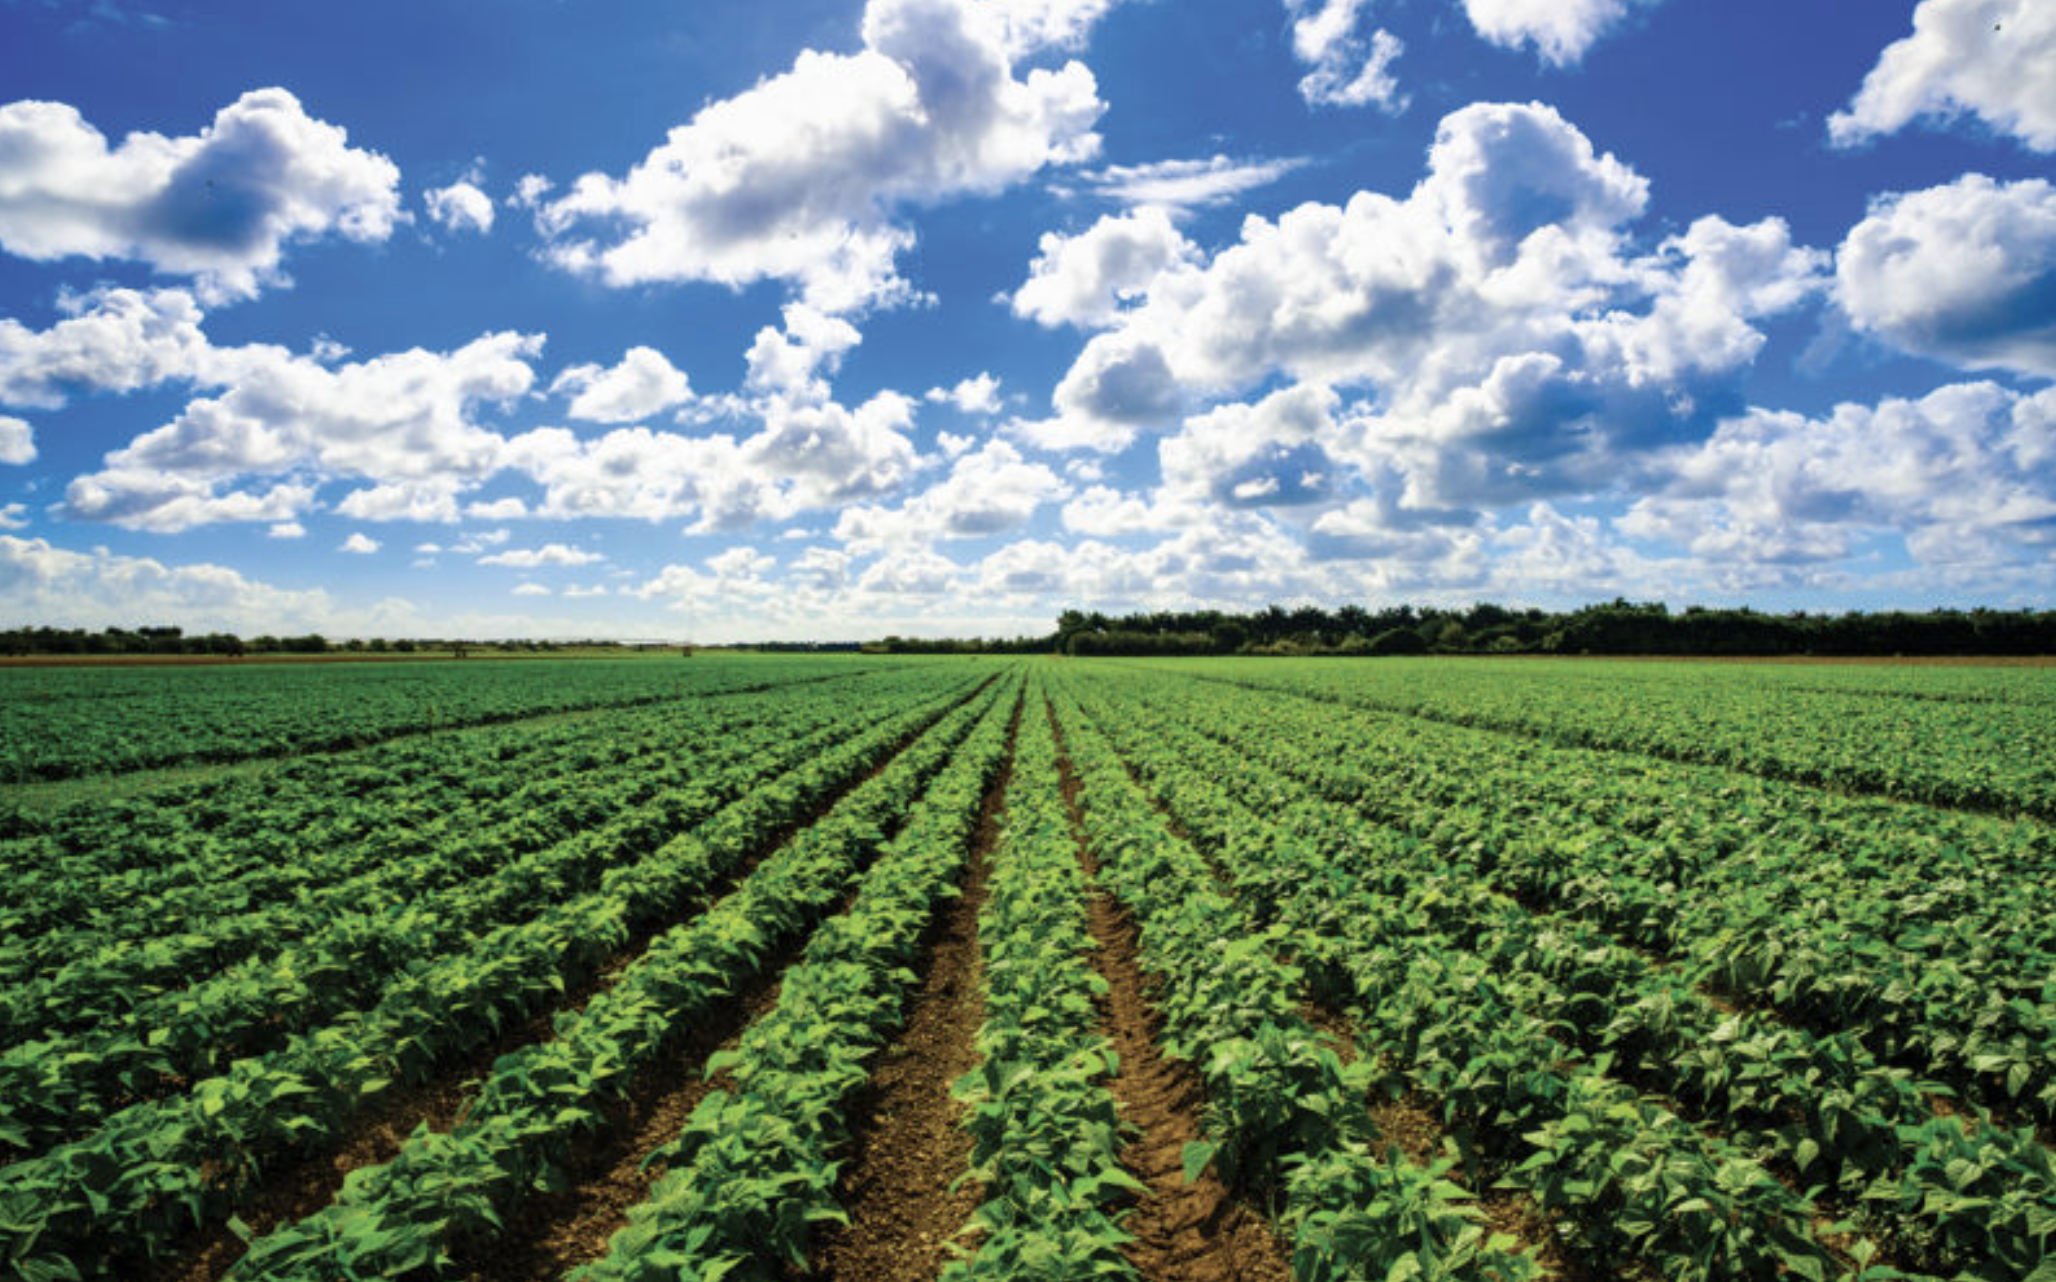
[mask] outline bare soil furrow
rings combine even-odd
[[[870,1082],[851,1107],[857,1123],[838,1195],[850,1223],[826,1231],[813,1264],[816,1275],[837,1282],[900,1282],[935,1278],[951,1255],[950,1244],[983,1200],[981,1186],[963,1177],[970,1167],[971,1140],[959,1125],[962,1108],[949,1094],[952,1082],[977,1067],[976,1037],[985,1015],[983,967],[978,938],[978,916],[986,901],[990,857],[998,841],[1021,708],[1018,701],[1009,727],[1007,756],[986,795],[960,895],[945,901],[927,935],[923,977],[900,1036],[881,1055]]]
[[[645,923],[632,930],[625,947],[593,975],[568,986],[563,994],[527,1019],[500,1032],[489,1044],[423,1082],[390,1088],[328,1143],[285,1159],[274,1167],[262,1190],[236,1212],[251,1239],[311,1214],[333,1201],[351,1172],[391,1161],[416,1128],[447,1131],[459,1124],[476,1096],[476,1086],[499,1057],[553,1036],[557,1018],[567,1012],[581,1012],[592,999],[611,988],[663,931],[692,918],[736,889],[758,865],[822,818],[847,795],[882,772],[926,730],[909,734],[859,777],[829,791],[800,818],[778,829],[737,867],[719,879],[698,903],[663,922]],[[135,1262],[131,1275],[140,1282],[217,1282],[246,1253],[246,1241],[223,1221],[196,1231],[189,1246],[160,1262]],[[768,977],[782,973],[784,962],[761,972]],[[678,1117],[680,1122],[698,1102],[696,1097]],[[990,684],[989,679],[966,697],[973,698]],[[680,1055],[701,1039],[695,1032]]]
[[[797,958],[802,945],[798,945],[723,1006],[715,1018],[694,1028],[674,1050],[642,1072],[624,1100],[611,1109],[603,1136],[575,1150],[566,1168],[567,1190],[535,1198],[506,1233],[464,1263],[470,1282],[540,1282],[562,1278],[571,1269],[605,1255],[610,1237],[626,1223],[628,1208],[645,1201],[665,1169],[659,1164],[644,1165],[645,1156],[678,1136],[693,1111],[724,1079],[704,1074],[706,1060],[717,1051],[734,1047],[749,1024],[775,1006],[785,967]]]
[[[1098,862],[1083,839],[1077,776],[1063,750],[1059,728],[1061,786],[1088,886],[1087,919],[1096,945],[1092,962],[1110,987],[1104,1006],[1105,1033],[1118,1052],[1119,1070],[1108,1084],[1131,1136],[1120,1154],[1123,1166],[1149,1189],[1122,1218],[1122,1227],[1133,1239],[1126,1252],[1145,1282],[1290,1282],[1292,1275],[1287,1250],[1262,1216],[1232,1196],[1210,1168],[1193,1183],[1185,1182],[1182,1158],[1185,1144],[1202,1138],[1203,1090],[1191,1066],[1164,1058],[1157,1049],[1158,1018],[1152,1006],[1153,986],[1140,965],[1138,930],[1131,916],[1098,886]]]

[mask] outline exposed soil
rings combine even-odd
[[[452,1065],[431,1082],[390,1088],[350,1121],[337,1147],[284,1160],[268,1172],[263,1186],[237,1214],[255,1237],[317,1212],[333,1200],[349,1172],[391,1161],[417,1125],[444,1132],[457,1124],[474,1096],[474,1088],[498,1057],[546,1035],[557,1012],[581,1004],[612,980],[610,971],[525,1023],[512,1026],[485,1048]],[[129,1262],[122,1273],[133,1282],[215,1282],[248,1251],[245,1241],[222,1223],[209,1226],[172,1260],[158,1263]]]
[[[950,1246],[983,1199],[982,1187],[970,1179],[955,1183],[969,1169],[971,1142],[959,1126],[962,1108],[950,1095],[950,1084],[979,1064],[975,1040],[985,1015],[984,982],[976,919],[986,900],[990,856],[1000,837],[1005,792],[1012,773],[1012,745],[1022,711],[1017,701],[1002,767],[985,797],[960,896],[945,900],[929,929],[923,978],[899,1037],[880,1055],[871,1080],[853,1103],[854,1135],[837,1196],[850,1221],[822,1234],[811,1272],[833,1282],[895,1282],[936,1277],[951,1256]]]
[[[253,1237],[316,1212],[334,1200],[351,1171],[392,1161],[408,1136],[422,1123],[436,1131],[448,1131],[460,1122],[474,1097],[474,1087],[500,1056],[551,1037],[559,1013],[582,1010],[597,995],[612,987],[658,934],[733,891],[763,861],[817,821],[857,787],[878,775],[924,732],[925,727],[896,743],[880,762],[846,785],[833,789],[798,819],[776,831],[762,846],[673,919],[636,927],[622,950],[601,969],[522,1022],[510,1026],[485,1047],[420,1084],[393,1087],[347,1123],[339,1139],[322,1149],[284,1159],[268,1173],[264,1185],[236,1212]],[[217,1282],[248,1250],[243,1239],[221,1222],[194,1233],[190,1244],[162,1263],[134,1263],[128,1276],[139,1282]],[[740,1012],[750,1001],[754,985],[729,1006]],[[622,1112],[622,1126],[630,1125],[638,1107],[633,1100]],[[678,1052],[687,1056],[704,1036],[697,1031]],[[678,1132],[678,1125],[635,1154],[640,1155]],[[764,987],[782,970],[782,964],[762,971]],[[699,1102],[696,1095],[677,1117],[679,1124]],[[704,1095],[705,1087],[696,1079],[688,1084]],[[643,1200],[639,1194],[621,1206]]]
[[[573,1268],[603,1256],[614,1233],[625,1225],[627,1209],[647,1200],[664,1167],[644,1164],[645,1155],[679,1136],[692,1112],[724,1079],[704,1075],[705,1060],[718,1050],[732,1048],[752,1022],[775,1006],[785,963],[798,953],[797,944],[780,963],[768,967],[709,1020],[694,1027],[681,1044],[641,1072],[625,1098],[611,1109],[602,1135],[576,1149],[567,1164],[568,1191],[534,1197],[503,1234],[471,1258],[459,1260],[471,1282],[530,1282],[560,1278]]]
[[[1096,945],[1092,962],[1110,987],[1104,1006],[1104,1031],[1119,1056],[1119,1071],[1108,1083],[1124,1123],[1133,1132],[1120,1153],[1122,1165],[1149,1189],[1123,1217],[1122,1228],[1133,1237],[1125,1252],[1145,1282],[1290,1282],[1289,1252],[1261,1216],[1231,1195],[1210,1168],[1189,1185],[1183,1175],[1183,1145],[1201,1138],[1202,1088],[1191,1066],[1163,1058],[1156,1046],[1157,1019],[1151,1000],[1153,986],[1139,965],[1138,930],[1131,916],[1097,885],[1098,861],[1083,839],[1077,802],[1079,782],[1063,747],[1059,730],[1059,770],[1080,861],[1088,881],[1087,924]]]
[[[775,1007],[785,969],[801,955],[806,940],[796,938],[763,966],[753,980],[678,1045],[639,1073],[623,1099],[610,1109],[607,1124],[566,1163],[566,1191],[533,1198],[506,1234],[459,1261],[471,1282],[537,1282],[558,1279],[573,1268],[604,1256],[611,1236],[626,1224],[627,1209],[646,1200],[665,1167],[643,1161],[648,1153],[679,1136],[692,1112],[709,1093],[728,1084],[727,1074],[705,1075],[705,1061],[718,1050],[732,1048],[752,1022]],[[799,821],[782,830],[751,867],[817,821],[851,791],[881,772],[926,729],[907,737],[862,778],[838,790]],[[829,915],[845,911],[857,895],[853,887]],[[991,683],[979,684],[962,705]]]

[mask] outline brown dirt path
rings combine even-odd
[[[1061,786],[1081,864],[1088,881],[1087,924],[1096,945],[1092,962],[1110,986],[1104,1009],[1105,1032],[1118,1054],[1119,1072],[1108,1082],[1125,1125],[1135,1132],[1120,1152],[1123,1166],[1149,1189],[1123,1217],[1122,1228],[1134,1238],[1125,1252],[1145,1282],[1292,1282],[1288,1251],[1268,1223],[1248,1206],[1232,1197],[1211,1167],[1190,1185],[1183,1178],[1184,1144],[1202,1138],[1203,1090],[1194,1070],[1186,1063],[1166,1059],[1156,1048],[1158,1021],[1151,998],[1155,986],[1140,967],[1138,929],[1130,914],[1098,885],[1099,863],[1085,841],[1077,797],[1081,786],[1063,745],[1062,731],[1050,709],[1051,725],[1057,730]]]
[[[985,1016],[984,983],[976,920],[986,901],[990,857],[999,840],[1021,706],[1017,701],[1001,770],[986,794],[960,896],[945,900],[930,930],[923,978],[900,1036],[881,1055],[870,1082],[851,1108],[857,1122],[838,1194],[850,1222],[823,1233],[812,1273],[835,1282],[898,1282],[935,1278],[952,1255],[950,1246],[983,1199],[979,1184],[963,1177],[970,1167],[971,1138],[958,1126],[963,1108],[949,1094],[952,1082],[979,1065],[975,1039]]]
[[[605,1255],[612,1234],[625,1225],[628,1208],[647,1200],[664,1167],[643,1164],[645,1155],[678,1136],[695,1108],[723,1079],[704,1075],[706,1060],[718,1050],[733,1048],[752,1021],[775,1007],[785,963],[798,955],[797,944],[789,956],[766,968],[711,1020],[695,1028],[682,1044],[640,1073],[626,1100],[612,1110],[603,1134],[574,1153],[567,1165],[567,1191],[535,1197],[502,1235],[473,1258],[460,1261],[470,1282],[554,1282],[572,1269]]]
[[[475,1096],[475,1087],[500,1056],[551,1037],[559,1013],[582,1010],[594,997],[612,987],[660,933],[734,891],[758,865],[824,816],[860,785],[879,775],[933,725],[906,736],[877,764],[827,794],[799,818],[775,831],[758,849],[712,886],[699,902],[666,921],[633,929],[626,945],[603,968],[525,1021],[511,1026],[481,1050],[448,1067],[426,1082],[389,1089],[378,1101],[349,1120],[337,1140],[316,1150],[282,1159],[269,1171],[265,1187],[236,1212],[253,1239],[318,1211],[335,1199],[351,1171],[392,1161],[417,1125],[444,1132],[458,1124]],[[218,1282],[247,1251],[246,1241],[222,1221],[195,1232],[188,1245],[162,1262],[134,1262],[128,1275],[135,1282]],[[759,985],[747,986],[736,1004],[747,1005],[760,985],[772,986],[785,964],[767,965]],[[703,1038],[696,1033],[678,1053],[690,1056]],[[699,1099],[695,1096],[678,1118],[679,1125]],[[677,1134],[674,1128],[638,1154]],[[967,696],[967,702],[990,684],[988,680]],[[632,1102],[624,1118],[639,1107]]]

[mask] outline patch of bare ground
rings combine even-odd
[[[848,794],[883,771],[926,730],[907,735],[859,778],[833,789],[798,819],[778,829],[754,852],[675,919],[639,926],[612,960],[527,1019],[508,1026],[481,1048],[421,1083],[391,1088],[354,1116],[328,1145],[284,1159],[267,1171],[261,1188],[235,1212],[253,1238],[316,1212],[334,1200],[352,1171],[392,1161],[412,1131],[425,1124],[432,1131],[448,1131],[461,1122],[475,1095],[474,1088],[499,1057],[552,1036],[559,1014],[580,1011],[596,996],[612,987],[658,935],[679,920],[688,920],[739,886],[758,865],[826,814]],[[217,1282],[247,1252],[246,1242],[223,1221],[198,1229],[187,1244],[160,1262],[134,1261],[124,1275],[138,1282]],[[696,1096],[679,1117],[680,1122],[698,1102]],[[737,1001],[747,1003],[751,989]]]
[[[1059,728],[1059,766],[1062,791],[1088,885],[1087,926],[1096,944],[1092,962],[1110,987],[1103,1006],[1104,1031],[1118,1053],[1119,1071],[1108,1083],[1123,1121],[1133,1134],[1120,1152],[1123,1166],[1148,1188],[1121,1220],[1132,1240],[1125,1252],[1145,1282],[1291,1282],[1289,1252],[1263,1217],[1232,1196],[1210,1168],[1195,1183],[1185,1183],[1182,1158],[1185,1144],[1201,1138],[1202,1088],[1191,1066],[1162,1057],[1156,1046],[1157,1018],[1151,998],[1154,986],[1139,965],[1138,930],[1130,915],[1098,886],[1098,862],[1082,836],[1078,780],[1063,747]]]
[[[924,975],[900,1035],[881,1055],[870,1081],[852,1104],[853,1138],[837,1195],[849,1221],[824,1233],[812,1264],[813,1275],[836,1282],[905,1282],[936,1277],[951,1256],[950,1246],[983,1199],[981,1186],[963,1176],[970,1166],[971,1138],[958,1126],[963,1108],[949,1095],[952,1082],[977,1067],[976,1036],[986,1014],[977,921],[986,900],[990,858],[999,838],[1021,705],[1017,703],[1008,732],[1008,748],[1002,767],[985,796],[960,896],[945,900],[927,934]]]
[[[334,1146],[286,1159],[266,1172],[259,1192],[237,1213],[254,1237],[315,1213],[334,1199],[351,1171],[391,1161],[417,1126],[446,1131],[457,1124],[474,1096],[474,1088],[498,1057],[547,1036],[558,1012],[579,1007],[607,985],[627,963],[625,959],[529,1020],[511,1026],[487,1045],[424,1083],[389,1088],[350,1120]],[[247,1251],[246,1243],[223,1222],[202,1229],[175,1257],[156,1263],[132,1262],[121,1273],[135,1282],[217,1282]]]
[[[531,1282],[560,1278],[575,1267],[604,1256],[612,1234],[626,1224],[628,1208],[647,1200],[664,1167],[644,1164],[645,1155],[678,1136],[701,1101],[724,1082],[725,1075],[705,1076],[705,1061],[718,1050],[734,1048],[747,1026],[776,1005],[784,965],[767,967],[708,1020],[694,1027],[678,1046],[640,1073],[624,1098],[607,1111],[606,1125],[597,1136],[576,1147],[566,1165],[567,1190],[535,1197],[500,1237],[458,1262],[471,1282]]]
[[[785,970],[802,954],[805,939],[791,940],[709,1019],[694,1027],[681,1043],[637,1074],[625,1096],[610,1108],[604,1126],[574,1152],[566,1165],[566,1188],[531,1201],[509,1231],[491,1243],[474,1244],[473,1253],[457,1260],[470,1282],[543,1282],[604,1256],[612,1235],[627,1224],[627,1209],[646,1200],[665,1168],[644,1158],[682,1133],[686,1121],[710,1092],[732,1085],[727,1073],[705,1074],[705,1063],[716,1051],[733,1048],[754,1021],[775,1007]],[[925,730],[908,736],[881,762],[780,833],[759,858],[768,856],[828,813],[842,797],[881,772]],[[852,888],[828,915],[846,911],[858,893]],[[966,701],[991,683],[989,678]]]

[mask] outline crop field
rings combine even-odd
[[[1411,1279],[2056,1281],[2056,669],[1499,661],[672,655],[640,659],[0,670],[0,1279],[317,1282],[380,1278],[608,1282]]]

